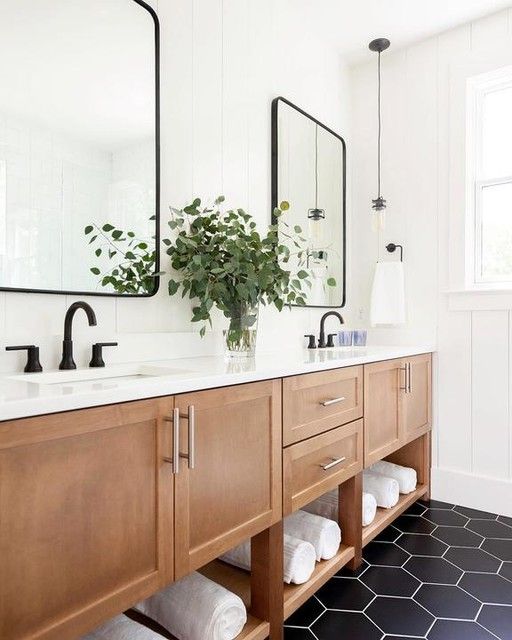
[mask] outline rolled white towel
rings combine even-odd
[[[399,500],[399,483],[393,478],[389,478],[365,469],[363,476],[363,489],[365,493],[370,493],[374,496],[379,507],[390,508],[396,505]]]
[[[336,489],[321,496],[310,504],[303,507],[303,511],[337,521],[338,519],[338,492]],[[371,493],[363,493],[362,500],[362,522],[363,526],[368,526],[375,518],[377,507],[376,499]]]
[[[284,555],[284,583],[302,584],[308,581],[311,577],[315,568],[316,558],[316,553],[312,544],[285,534],[283,539]],[[220,557],[221,560],[227,563],[246,570],[250,570],[251,566],[251,548],[250,541],[246,541]]]
[[[387,461],[379,461],[370,467],[371,471],[397,480],[399,487],[399,492],[402,494],[408,494],[412,492],[416,489],[417,481],[417,473],[415,469],[398,465]]]
[[[311,543],[315,549],[316,557],[316,561],[332,559],[338,551],[341,543],[341,532],[338,522],[300,510],[284,518],[284,532],[288,535]]]
[[[154,632],[146,627],[130,619],[124,615],[119,615],[87,635],[83,636],[81,640],[163,640],[163,636]]]
[[[377,503],[376,499],[372,493],[363,493],[362,516],[362,525],[367,526],[372,523],[375,518],[377,510]]]
[[[247,612],[244,604],[240,597],[202,575],[194,572],[140,603],[134,608],[157,622],[179,640],[233,640],[242,630],[247,620]]]

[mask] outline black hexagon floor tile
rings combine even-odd
[[[299,628],[285,627],[284,632],[284,640],[315,640],[315,637],[309,629]]]
[[[474,622],[468,622],[448,620],[437,620],[427,636],[428,640],[496,640],[496,637],[492,635],[478,624]]]
[[[403,533],[417,533],[430,534],[436,529],[436,525],[420,516],[421,517],[415,517],[404,515],[402,515],[395,521],[394,526]]]
[[[384,633],[393,634],[404,634],[416,636],[423,636],[427,633],[435,618],[413,600],[407,598],[385,597],[378,596],[370,605],[365,612],[368,616]]]
[[[413,515],[420,516],[426,511],[427,507],[424,505],[418,502],[417,502],[413,504],[403,513],[406,515]]]
[[[512,517],[500,516],[498,516],[497,520],[507,525],[512,527]]]
[[[463,527],[451,526],[439,526],[435,531],[433,536],[451,546],[472,547],[479,547],[485,538]]]
[[[403,533],[397,529],[393,525],[389,526],[374,538],[375,541],[388,542],[395,542]]]
[[[498,518],[497,514],[481,511],[475,509],[463,507],[456,506],[453,510],[469,518],[478,519],[484,519],[495,520]]]
[[[512,607],[484,605],[477,619],[478,622],[484,627],[493,633],[502,640],[510,640],[512,637]]]
[[[369,566],[367,562],[364,559],[363,561],[358,569],[354,570],[349,569],[345,567],[338,571],[336,575],[343,577],[359,577]]]
[[[470,520],[466,527],[472,531],[487,538],[512,539],[512,528],[501,522],[488,520]]]
[[[438,509],[427,509],[422,517],[437,525],[456,526],[462,527],[468,523],[469,519],[466,517],[452,510]]]
[[[311,628],[315,636],[320,640],[340,640],[340,638],[350,638],[350,640],[380,640],[382,636],[381,632],[363,613],[330,611],[326,611]]]
[[[499,575],[478,573],[465,573],[459,583],[459,586],[477,598],[483,603],[500,604],[512,605],[512,583]]]
[[[446,509],[451,510],[456,506],[453,504],[444,502],[436,500],[419,500],[419,504],[428,507],[426,508]]]
[[[431,556],[443,556],[450,547],[444,543],[430,535],[418,534],[403,534],[396,543],[400,547],[412,555]]]
[[[286,624],[295,627],[309,627],[325,610],[325,608],[314,595],[308,600],[296,611],[287,619]]]
[[[350,578],[334,577],[317,591],[316,595],[320,602],[328,609],[359,611],[363,611],[370,602],[374,598],[374,594],[363,584],[358,579]]]
[[[390,566],[402,566],[410,556],[402,549],[392,543],[384,542],[376,542],[372,541],[366,546],[363,552],[365,560],[371,565]]]
[[[509,580],[512,581],[512,562],[507,562],[503,563],[500,570],[499,569],[499,574]]]
[[[512,562],[512,540],[488,539],[481,545],[481,548],[502,560],[508,562]]]
[[[458,587],[436,584],[423,584],[413,598],[437,618],[446,618],[462,620],[474,620],[481,606],[480,602]]]
[[[375,593],[381,595],[411,597],[421,585],[420,581],[415,578],[401,568],[395,567],[372,566],[361,576],[361,581]]]
[[[443,584],[448,585],[457,583],[461,577],[463,573],[459,568],[451,564],[442,558],[438,558],[414,556],[404,565],[404,568],[418,578],[421,582]]]
[[[495,573],[499,570],[501,563],[498,559],[481,549],[476,548],[458,547],[450,547],[443,557],[457,566],[464,571]]]

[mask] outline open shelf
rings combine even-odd
[[[376,537],[382,531],[389,525],[410,506],[428,492],[428,485],[424,484],[418,484],[416,488],[412,493],[405,495],[401,495],[398,504],[389,509],[378,508],[376,516],[373,522],[369,525],[363,528],[363,537],[362,541],[363,547]]]
[[[218,560],[215,560],[199,570],[200,573],[234,593],[235,593],[242,599],[248,610],[250,609],[251,599],[250,574],[245,571],[232,566]],[[269,636],[270,630],[269,623],[258,619],[248,613],[248,620],[241,633],[238,635],[236,640],[264,640]]]
[[[354,547],[341,545],[339,550],[335,557],[330,560],[324,560],[316,563],[316,566],[312,576],[308,582],[301,585],[284,584],[284,619],[286,619],[314,594],[331,577],[347,564],[354,556],[355,552]]]

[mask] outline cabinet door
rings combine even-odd
[[[190,461],[182,458],[179,471],[175,476],[175,571],[178,578],[214,559],[224,552],[281,519],[281,381],[267,381],[176,396],[176,404],[182,416],[180,427],[180,449],[182,454],[195,457],[194,468],[189,468]],[[190,406],[194,408],[194,442],[190,443],[191,426],[188,418]]]
[[[0,423],[0,637],[6,640],[72,640],[132,605],[172,579],[172,502],[173,478],[171,466],[162,459],[172,451],[170,427],[160,416],[171,413],[172,400],[149,400]]]
[[[408,358],[403,362],[408,368],[406,389],[403,392],[403,440],[404,444],[419,437],[431,429],[431,354],[427,354]]]
[[[404,380],[403,364],[401,360],[392,360],[364,366],[364,466],[368,466],[390,454],[400,446],[402,439],[402,415],[401,390]]]

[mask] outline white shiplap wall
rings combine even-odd
[[[453,86],[460,68],[499,66],[511,63],[512,35],[512,10],[507,10],[402,50],[387,53],[383,58],[384,150],[383,192],[389,202],[387,227],[377,235],[371,232],[369,204],[375,190],[375,60],[354,69],[352,74],[353,142],[353,215],[355,230],[354,270],[361,285],[355,292],[354,307],[360,317],[367,321],[370,286],[375,261],[380,258],[389,259],[384,248],[391,240],[405,247],[408,323],[405,329],[372,329],[372,340],[384,342],[438,342],[435,372],[434,497],[512,516],[512,423],[511,400],[512,306],[498,297],[448,294],[453,287],[452,265],[462,251],[459,229],[454,234],[454,221],[464,208],[464,102],[457,99]]]
[[[165,232],[168,205],[183,204],[196,194],[210,199],[223,192],[231,205],[247,207],[262,226],[270,222],[270,103],[278,95],[284,95],[348,138],[348,74],[334,51],[305,31],[304,25],[297,25],[289,6],[279,0],[151,0],[160,17],[161,31],[162,225]],[[179,298],[168,299],[165,281],[157,297],[142,300],[89,298],[97,313],[99,326],[90,329],[82,316],[76,319],[77,363],[87,365],[91,341],[116,338],[121,345],[109,353],[110,362],[213,353],[222,348],[219,334],[211,334],[202,342],[190,321],[190,305]],[[65,311],[73,297],[9,293],[0,292],[0,372],[21,368],[24,355],[4,354],[4,344],[33,342],[41,346],[41,358],[44,366],[57,366]],[[302,344],[302,335],[318,325],[320,312],[297,309],[278,315],[266,309],[261,317],[259,349]]]

